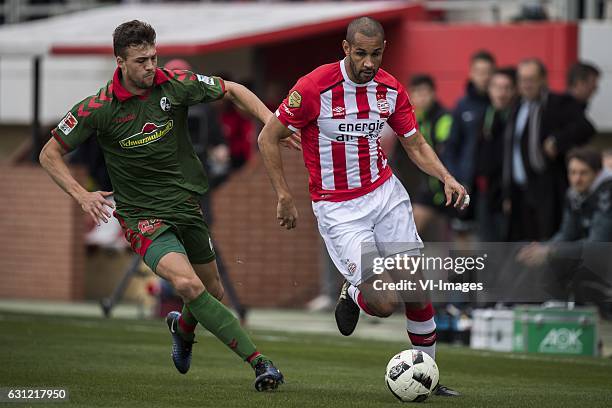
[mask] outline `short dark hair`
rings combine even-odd
[[[507,67],[498,68],[494,71],[493,75],[502,75],[506,77],[511,81],[512,85],[516,87],[517,83],[517,72],[515,67],[511,66],[507,66]]]
[[[152,26],[145,22],[137,20],[133,20],[121,24],[114,30],[113,37],[113,48],[115,56],[126,57],[126,49],[131,46],[138,46],[147,45],[151,46],[155,45],[156,35],[155,31]]]
[[[470,59],[470,63],[472,64],[477,61],[484,61],[494,65],[496,64],[494,56],[488,51],[486,50],[479,50],[473,54],[472,55]]]
[[[520,65],[529,64],[534,64],[538,67],[539,71],[541,77],[546,78],[547,76],[547,69],[543,62],[538,58],[534,57],[530,57],[532,58],[526,58],[519,62],[519,67]]]
[[[382,36],[382,40],[384,41],[385,37],[384,29],[380,22],[370,17],[366,16],[362,16],[355,19],[350,22],[347,28],[346,37],[346,41],[350,43],[354,43],[355,35],[359,33],[367,37],[371,37]]]
[[[575,148],[569,151],[566,158],[568,165],[570,160],[575,159],[580,161],[588,165],[593,171],[598,172],[602,169],[602,156],[601,152],[591,147],[581,147],[579,148]]]
[[[601,74],[600,70],[594,65],[584,62],[578,61],[569,68],[567,75],[567,86],[570,87],[574,86],[578,81],[585,81],[592,77],[599,77]]]
[[[426,74],[414,74],[410,79],[409,83],[409,87],[414,87],[421,86],[425,85],[434,90],[436,89],[434,80],[433,79],[430,75]]]

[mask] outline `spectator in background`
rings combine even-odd
[[[482,118],[489,104],[488,91],[488,85],[495,68],[495,59],[489,52],[482,50],[472,55],[470,62],[469,80],[466,89],[466,93],[458,102],[452,116],[452,125],[450,135],[445,147],[444,161],[450,172],[456,176],[457,180],[467,188],[468,192],[474,191],[473,185],[476,166],[475,154],[480,130],[479,126]],[[460,232],[466,232],[469,228],[469,223],[473,218],[473,206],[469,206],[466,214],[460,214],[459,218],[453,220],[453,228]]]
[[[612,171],[602,168],[602,154],[589,147],[570,150],[568,154],[568,177],[570,186],[566,195],[566,202],[561,226],[551,240],[545,243],[533,243],[523,249],[517,254],[517,259],[528,266],[537,267],[548,264],[552,272],[551,280],[558,281],[562,290],[569,288],[578,302],[593,301],[597,302],[604,313],[610,316],[610,297],[612,293],[609,269],[609,245],[597,245],[596,243],[612,241]]]
[[[253,146],[255,135],[255,125],[250,119],[246,117],[230,102],[221,100],[217,106],[219,111],[220,119],[224,136],[229,147],[231,167],[233,171],[242,167],[252,156],[254,147]],[[227,74],[223,74],[223,78],[230,80]]]
[[[443,155],[444,145],[449,136],[452,122],[452,116],[437,100],[435,83],[431,76],[424,74],[416,74],[410,79],[408,88],[411,100],[415,109],[415,113],[419,129],[425,139],[429,143],[439,156]],[[423,236],[427,235],[427,228],[436,218],[443,217],[448,213],[445,204],[446,200],[442,183],[437,179],[420,172],[406,155],[401,144],[395,143],[392,164],[395,173],[407,189],[411,188],[408,181],[414,172],[420,176],[413,204],[413,210],[417,230],[424,232]],[[444,240],[443,233],[436,228],[436,232],[426,240]]]
[[[209,180],[209,192],[224,181],[229,173],[230,159],[229,150],[224,137],[219,120],[215,111],[209,104],[197,104],[189,108],[188,115],[188,128],[194,150],[203,165]],[[171,70],[182,70],[193,71],[192,67],[186,60],[180,59],[172,59],[165,64],[165,68]],[[207,192],[202,200],[205,204],[205,213],[209,209],[208,201],[209,193]],[[206,222],[210,224],[212,220],[205,214]]]
[[[547,85],[547,70],[540,60],[532,58],[521,61],[518,67],[518,87],[520,100],[511,117],[512,130],[508,132],[504,145],[504,168],[503,177],[505,197],[509,199],[506,206],[510,213],[509,240],[545,240],[550,238],[558,228],[560,223],[563,198],[567,185],[564,159],[565,153],[573,147],[585,143],[595,133],[593,128],[584,117],[583,112],[574,99],[567,95],[556,94],[549,91]]]
[[[502,208],[502,182],[504,138],[508,128],[509,118],[517,96],[516,79],[516,70],[512,67],[496,70],[491,79],[488,89],[489,96],[491,103],[487,108],[481,122],[480,131],[476,148],[476,165],[474,187],[476,194],[476,215],[479,239],[484,242],[494,242],[505,239],[506,223]]]
[[[587,107],[590,100],[597,90],[601,74],[598,68],[591,64],[579,61],[570,67],[567,76],[567,92],[577,101],[584,111]]]
[[[602,153],[602,163],[604,168],[608,170],[612,171],[612,149],[605,149]]]

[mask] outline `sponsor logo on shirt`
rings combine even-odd
[[[298,91],[294,90],[290,94],[288,98],[288,102],[289,108],[297,108],[301,107],[302,99],[302,97]]]
[[[292,117],[294,116],[294,113],[287,107],[285,103],[283,103],[282,102],[281,107],[285,113]]]
[[[214,86],[215,84],[214,79],[210,77],[204,75],[198,74],[196,74],[198,81],[205,83],[211,86]]]
[[[142,131],[119,141],[120,146],[125,149],[135,148],[147,145],[158,141],[168,134],[173,127],[173,119],[161,125],[158,125],[148,122],[143,126]]]
[[[341,117],[345,115],[345,108],[340,106],[337,106],[332,109],[332,118]]]
[[[336,141],[345,142],[356,140],[360,137],[365,137],[369,139],[375,139],[379,137],[381,132],[385,125],[386,121],[382,120],[375,120],[377,121],[357,122],[341,122],[337,124],[337,128],[332,132],[338,136],[335,137]]]
[[[68,135],[76,126],[78,123],[77,119],[73,116],[71,112],[67,112],[69,113],[62,119],[58,125],[58,128],[65,134],[63,135]]]
[[[167,97],[166,98],[165,96],[160,99],[160,106],[163,111],[167,112],[171,110],[171,104]]]
[[[136,117],[137,116],[133,113],[131,113],[127,115],[126,116],[117,118],[113,120],[116,123],[125,123],[135,119]]]

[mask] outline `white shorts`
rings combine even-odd
[[[407,253],[416,255],[423,246],[415,225],[409,195],[399,180],[394,175],[378,188],[363,196],[351,200],[339,202],[320,201],[311,203],[318,222],[318,227],[332,261],[350,284],[357,286],[367,280],[372,274],[371,268],[362,268],[362,256],[367,259],[376,256],[388,257],[397,254]]]

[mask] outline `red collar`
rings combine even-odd
[[[121,68],[117,67],[114,73],[113,78],[113,92],[116,97],[122,102],[126,101],[132,97],[137,96],[133,94],[124,87],[121,82],[120,75],[120,69]],[[154,80],[154,85],[159,85],[169,80],[165,73],[159,68],[157,68],[155,73]],[[141,96],[146,98],[147,94]]]

